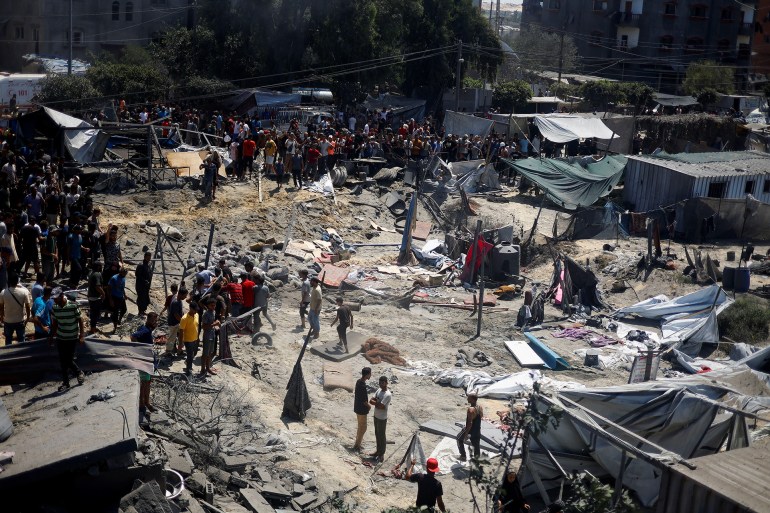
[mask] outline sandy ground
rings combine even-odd
[[[278,289],[272,299],[271,315],[278,327],[266,330],[273,336],[273,348],[251,346],[247,337],[234,337],[232,350],[241,369],[219,364],[219,374],[209,379],[213,383],[231,383],[249,392],[268,433],[280,433],[290,441],[287,460],[276,464],[281,468],[315,472],[322,495],[358,486],[347,498],[362,511],[379,511],[388,506],[412,505],[417,489],[407,482],[383,478],[349,449],[356,431],[352,393],[342,390],[324,391],[321,382],[323,359],[308,352],[302,364],[312,404],[305,423],[285,423],[280,417],[286,384],[300,348],[302,332],[298,327],[298,290],[290,283]],[[292,238],[318,239],[323,228],[335,228],[346,242],[390,243],[400,241],[401,235],[371,230],[370,220],[384,227],[393,227],[393,217],[370,188],[358,197],[343,191],[337,197],[337,204],[317,194],[287,190],[275,191],[273,182],[265,182],[264,201],[260,203],[254,183],[220,186],[215,203],[201,207],[198,193],[187,189],[160,192],[97,196],[105,219],[117,222],[127,230],[122,237],[125,258],[138,259],[143,245],[154,247],[154,230],[141,227],[148,220],[164,222],[179,228],[185,237],[177,249],[183,260],[207,241],[209,224],[215,222],[214,249],[239,247],[242,255],[250,244],[272,237],[283,242],[295,211]],[[457,349],[465,345],[486,352],[495,362],[483,370],[493,375],[517,372],[521,369],[502,344],[503,340],[523,338],[513,326],[522,298],[497,303],[510,310],[485,315],[481,337],[474,339],[476,323],[470,312],[413,304],[408,311],[389,304],[374,304],[366,300],[360,312],[355,312],[355,329],[369,336],[375,336],[394,345],[409,362],[429,362],[441,368],[453,368]],[[373,365],[373,376],[396,376],[388,424],[389,447],[382,470],[389,470],[400,459],[414,431],[426,420],[463,421],[465,399],[462,390],[434,384],[430,377],[410,375],[385,364]],[[606,301],[615,308],[661,293],[673,296],[699,289],[681,277],[679,271],[655,270],[646,282],[629,280],[633,287],[618,295],[607,292],[614,278],[598,272]],[[588,346],[582,342],[554,339],[541,332],[551,347],[574,365],[573,370],[543,373],[563,381],[578,381],[590,386],[613,385],[627,382],[627,370],[600,371],[583,367],[573,350]],[[509,203],[493,203],[479,197],[472,199],[486,226],[500,226],[514,221],[527,230],[537,214],[539,202],[533,198],[515,198]],[[635,256],[646,247],[642,239],[622,240],[613,255],[602,251],[603,240],[587,240],[560,244],[558,249],[599,269],[620,256]],[[471,511],[469,490],[461,475],[442,475],[446,505],[454,512]],[[347,264],[352,268],[369,269],[396,262],[396,247],[362,247]],[[328,326],[333,317],[335,290],[326,290],[321,337],[314,344],[336,340],[336,331]],[[552,273],[552,262],[547,253],[521,273],[547,284]],[[409,274],[394,275],[374,274],[393,293],[404,293],[415,278]],[[460,287],[443,287],[431,290],[445,299],[461,301],[469,294]],[[507,407],[506,401],[480,400],[490,420]],[[153,293],[154,306],[159,310],[164,296],[163,280],[157,267]],[[277,262],[295,271],[309,265],[276,252]],[[541,232],[550,233],[555,211],[544,208],[539,224]],[[546,309],[546,322],[567,324],[560,311],[549,305]],[[422,433],[422,444],[429,453],[440,438]],[[371,423],[364,442],[366,453],[374,450],[374,431]],[[368,363],[361,355],[348,361],[355,374]],[[253,360],[261,364],[263,380],[254,379],[249,373]],[[682,246],[672,243],[679,269],[685,266]],[[168,250],[165,256],[168,272],[181,271]],[[715,257],[723,260],[727,246],[705,248]],[[180,371],[183,362],[176,361],[170,370]],[[428,213],[421,209],[419,219],[430,220]],[[348,294],[348,298],[362,297],[358,292]],[[431,235],[443,240],[443,232]],[[128,281],[133,289],[133,272]]]

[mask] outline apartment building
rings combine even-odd
[[[97,55],[104,51],[117,52],[128,45],[145,45],[169,26],[193,24],[193,0],[26,0],[22,1],[0,1],[0,71],[19,71],[22,66],[22,55],[33,53],[47,57],[68,58],[70,38],[70,6],[72,9],[72,41],[73,57],[86,60],[90,55]]]
[[[707,59],[735,67],[737,87],[740,91],[747,87],[755,25],[755,0],[622,0],[523,0],[522,26],[570,35],[574,39],[580,57],[581,73],[602,76],[615,79],[644,82],[661,91],[676,92],[690,62]]]

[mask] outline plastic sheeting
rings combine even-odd
[[[62,137],[62,143],[70,155],[79,163],[88,163],[102,160],[110,136],[85,121],[46,107],[42,109],[25,115],[20,118],[20,128],[24,137],[29,138],[35,137],[38,132],[50,138]],[[81,128],[84,130],[66,130],[73,128]]]
[[[376,98],[368,95],[363,104],[366,109],[371,111],[378,110],[391,109],[394,119],[393,121],[394,125],[399,123],[403,120],[414,118],[417,122],[421,122],[425,116],[425,109],[426,101],[424,100],[385,93]]]
[[[563,115],[555,114],[551,115],[535,116],[535,123],[544,138],[556,143],[564,143],[578,139],[594,138],[603,139],[610,139],[614,137],[614,132],[610,129],[598,118],[589,118],[571,115]]]
[[[608,195],[621,180],[628,159],[622,156],[607,156],[601,160],[582,165],[577,161],[573,163],[557,159],[541,159],[531,158],[515,160],[505,159],[501,160],[515,171],[535,183],[546,192],[547,197],[554,203],[567,209],[572,210],[592,205],[600,198]]]
[[[447,110],[444,119],[444,126],[446,134],[467,135],[479,135],[483,140],[489,134],[494,124],[493,120]]]

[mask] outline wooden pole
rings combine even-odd
[[[215,225],[213,222],[210,227],[210,231],[208,241],[205,262],[205,267],[208,268],[209,266],[211,249],[212,245],[213,237],[215,229]]]
[[[469,280],[471,284],[475,281],[475,269],[478,253],[478,245],[477,243],[481,232],[482,226],[482,221],[477,219],[477,224],[474,233],[474,237],[471,246],[473,250],[471,261],[471,268]]]
[[[478,310],[477,327],[476,336],[479,337],[480,335],[482,323],[482,317],[484,300],[485,282],[484,276],[485,272],[485,265],[483,256],[481,256],[482,259],[480,271],[480,286],[479,297]]]

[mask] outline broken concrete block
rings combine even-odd
[[[304,494],[305,492],[305,486],[298,484],[295,483],[293,486],[293,494],[296,496],[300,496]]]
[[[304,483],[304,487],[309,490],[315,490],[317,487],[316,482],[314,477],[308,480]]]
[[[211,466],[206,468],[206,473],[210,479],[223,484],[229,484],[231,477],[230,473],[217,467]]]
[[[262,482],[264,483],[268,483],[272,481],[272,477],[270,473],[266,468],[262,467],[257,467],[252,471],[252,475]]]
[[[242,499],[243,499],[248,509],[255,513],[274,513],[274,509],[260,493],[252,489],[244,489],[240,491]]]
[[[208,477],[202,472],[194,471],[190,477],[186,479],[186,487],[193,493],[201,497],[205,496],[205,489],[208,482]]]
[[[243,478],[235,472],[230,475],[230,484],[238,488],[245,488],[249,487],[249,482]]]
[[[144,484],[123,497],[120,502],[120,509],[127,510],[131,507],[136,509],[137,513],[173,513],[165,497],[165,493],[154,480]]]
[[[244,507],[239,504],[232,498],[226,495],[217,497],[217,508],[226,513],[250,513],[250,510]]]
[[[264,496],[270,497],[278,499],[287,500],[292,498],[292,494],[287,491],[284,487],[279,484],[273,483],[270,483],[263,485],[262,494]]]
[[[164,449],[168,457],[168,467],[178,472],[185,477],[191,475],[194,469],[192,462],[189,458],[189,454],[185,456],[185,451],[183,447],[169,442],[164,441],[163,444]]]
[[[242,472],[248,465],[253,464],[254,461],[252,457],[240,455],[222,455],[223,464],[224,468],[229,471],[237,470]]]
[[[309,505],[315,501],[319,497],[313,493],[306,493],[296,498],[291,502],[299,506],[300,511],[304,509]]]

